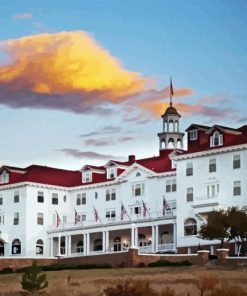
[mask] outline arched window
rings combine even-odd
[[[21,243],[19,239],[15,239],[14,241],[13,239],[12,246],[12,254],[21,254]]]
[[[169,138],[168,143],[168,148],[174,148],[174,139],[173,138]]]
[[[170,132],[174,131],[173,130],[174,125],[172,120],[169,121],[168,131]]]
[[[136,177],[138,177],[142,175],[140,174],[142,173],[138,172],[136,173]]]
[[[65,241],[63,241],[65,240],[61,241],[60,252],[63,256],[65,253]]]
[[[102,251],[103,247],[102,243],[102,239],[97,239],[95,240],[94,241],[94,251]]]
[[[44,245],[43,240],[39,239],[38,241],[37,239],[36,246],[36,254],[42,255],[44,251]]]
[[[161,143],[161,147],[159,148],[164,149],[166,148],[166,144],[165,139],[162,139]]]
[[[174,131],[177,132],[179,131],[178,125],[178,123],[177,119],[174,123],[174,128],[175,126]]]
[[[195,219],[191,218],[187,218],[184,223],[184,235],[186,236],[197,235],[197,223]]]
[[[178,139],[177,142],[177,148],[180,149],[182,148],[182,144],[180,139]]]
[[[77,244],[77,253],[83,253],[84,250],[83,245],[83,241],[79,241]]]
[[[216,146],[223,145],[223,135],[218,132],[220,131],[215,131],[211,137],[210,140],[210,146]]]

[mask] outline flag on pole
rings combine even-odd
[[[80,223],[80,214],[79,216],[76,210],[77,209],[74,209],[75,213],[74,214],[74,225],[76,225],[79,221]]]
[[[172,82],[172,78],[170,76],[170,95],[173,96],[174,95]]]
[[[127,212],[122,202],[121,206],[121,210],[120,217],[122,221],[124,217],[124,216]]]
[[[143,200],[142,199],[143,209],[143,217],[145,218],[148,211],[148,210]]]
[[[95,221],[97,222],[99,220],[99,216],[97,210],[96,211],[95,207],[93,207],[94,209]]]
[[[61,223],[62,225],[62,222],[56,210],[56,227],[58,228]]]
[[[170,209],[166,200],[165,196],[163,194],[163,216],[167,215],[166,214],[166,210],[170,210]]]

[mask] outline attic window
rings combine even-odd
[[[84,172],[83,173],[83,181],[84,183],[89,182],[93,181],[92,180],[92,172],[90,171],[86,171]]]
[[[210,138],[210,147],[218,146],[223,145],[223,135],[218,132],[220,131],[215,131],[211,137]]]
[[[140,174],[142,173],[138,172],[136,173],[136,177],[138,177],[142,175]]]
[[[110,179],[116,178],[117,173],[117,169],[115,168],[109,168],[107,171],[107,178]]]
[[[0,184],[4,184],[9,182],[9,174],[4,170],[0,177]]]
[[[198,136],[198,130],[192,130],[190,131],[189,132],[189,139],[192,140],[197,140]]]

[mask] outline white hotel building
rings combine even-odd
[[[197,234],[203,215],[211,210],[231,206],[247,206],[247,125],[235,129],[218,125],[208,126],[193,124],[187,128],[188,140],[188,150],[183,150],[183,134],[179,130],[180,116],[172,104],[162,116],[164,130],[158,134],[160,145],[159,156],[143,159],[137,159],[131,154],[126,162],[110,160],[103,166],[84,165],[81,170],[72,171],[34,165],[24,168],[2,166],[0,170],[0,255],[6,257],[28,257],[85,256],[99,253],[124,251],[131,247],[138,247],[140,252],[152,253],[163,252],[193,252],[198,248],[198,244],[205,245],[213,254],[217,241],[205,241],[198,238]]]

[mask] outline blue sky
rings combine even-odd
[[[182,130],[192,123],[213,124],[218,123],[237,127],[247,123],[247,111],[245,97],[247,86],[245,81],[247,65],[247,1],[192,1],[179,0],[171,1],[132,1],[128,0],[108,1],[100,0],[82,1],[17,1],[0,1],[0,41],[3,45],[9,39],[17,40],[23,37],[46,33],[53,36],[63,32],[83,31],[91,36],[95,43],[119,61],[125,70],[138,73],[140,79],[150,79],[153,83],[151,87],[155,95],[147,98],[150,105],[155,105],[156,101],[167,103],[167,96],[157,98],[157,92],[167,87],[169,83],[169,76],[173,77],[174,90],[187,89],[187,95],[174,98],[174,103],[182,114]],[[34,100],[43,100],[45,96],[39,96],[32,90],[32,101],[24,105],[19,103],[24,87],[11,92],[12,97],[0,95],[0,127],[3,141],[0,150],[0,163],[18,166],[25,166],[34,163],[65,168],[78,169],[86,163],[101,164],[106,162],[108,157],[121,159],[129,154],[135,154],[139,157],[158,155],[158,139],[156,134],[161,131],[162,124],[159,115],[137,104],[139,95],[126,98],[121,102],[113,104],[103,97],[103,102],[95,100],[95,104],[112,109],[108,115],[94,107],[77,112],[72,111],[57,102],[51,110],[49,102],[41,106]],[[1,50],[0,44],[0,74],[5,65],[14,66],[13,59],[6,50]],[[58,94],[64,100],[70,97],[71,93]],[[100,153],[97,157],[89,152]],[[0,91],[3,84],[0,77]],[[19,44],[15,49],[15,55],[18,50]],[[13,89],[16,84],[10,84]],[[52,94],[57,94],[55,89]]]

